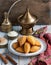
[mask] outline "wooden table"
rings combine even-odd
[[[30,61],[32,58],[35,58],[33,57],[22,57],[14,55],[9,52],[10,53],[6,52],[7,50],[7,48],[0,48],[0,54],[1,52],[4,56],[4,53],[8,53],[18,64],[16,65],[27,65]],[[36,30],[46,25],[37,25],[32,28],[35,30]],[[13,26],[13,30],[19,31],[20,30],[20,26]],[[47,32],[51,33],[51,25],[48,25],[47,24],[48,28]],[[7,34],[0,31],[0,37],[4,37],[6,34],[7,36]],[[0,65],[5,65],[4,63],[3,63],[1,59],[0,60]],[[9,61],[8,64],[5,64],[8,65],[12,65]],[[8,44],[10,44],[11,40],[10,39]]]

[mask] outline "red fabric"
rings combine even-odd
[[[49,38],[50,36],[50,42],[51,40],[51,32],[49,35],[49,32],[47,37],[48,39],[46,39],[42,36],[39,37],[43,40],[44,40],[47,45],[47,48],[45,52],[40,54],[41,55],[37,55],[39,56],[31,60],[29,64],[28,65],[51,65],[51,43],[48,42]],[[42,63],[44,62],[39,62],[40,60],[45,62],[47,64]],[[46,35],[47,35],[47,34],[46,33]],[[37,61],[37,64],[36,63]]]

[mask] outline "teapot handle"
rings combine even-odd
[[[8,14],[10,14],[10,12],[15,5],[17,3],[21,1],[22,0],[18,0],[14,2],[9,9]]]

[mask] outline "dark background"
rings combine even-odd
[[[13,8],[10,13],[9,17],[11,22],[12,22],[13,25],[17,25],[18,23],[17,22],[17,18],[20,14],[24,14],[26,10],[27,4],[29,6],[30,12],[32,15],[36,15],[39,19],[40,17],[40,19],[37,24],[51,24],[50,14],[51,2],[50,0],[21,0],[21,2],[17,3]],[[17,0],[0,0],[0,26],[3,21],[4,17],[4,12],[9,10],[10,6]]]

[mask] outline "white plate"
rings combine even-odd
[[[25,54],[26,53],[20,53],[15,51],[12,47],[13,43],[17,41],[17,39],[13,40],[8,46],[9,51],[14,54],[16,55],[23,56],[34,56],[39,54],[45,51],[47,47],[46,43],[42,40],[38,38],[36,39],[40,42],[41,46],[40,50],[37,51],[37,52]]]
[[[5,38],[4,37],[5,41],[6,42],[0,43],[0,46],[3,46],[7,44],[8,42],[9,41]],[[1,36],[1,38],[2,38],[2,37]]]

